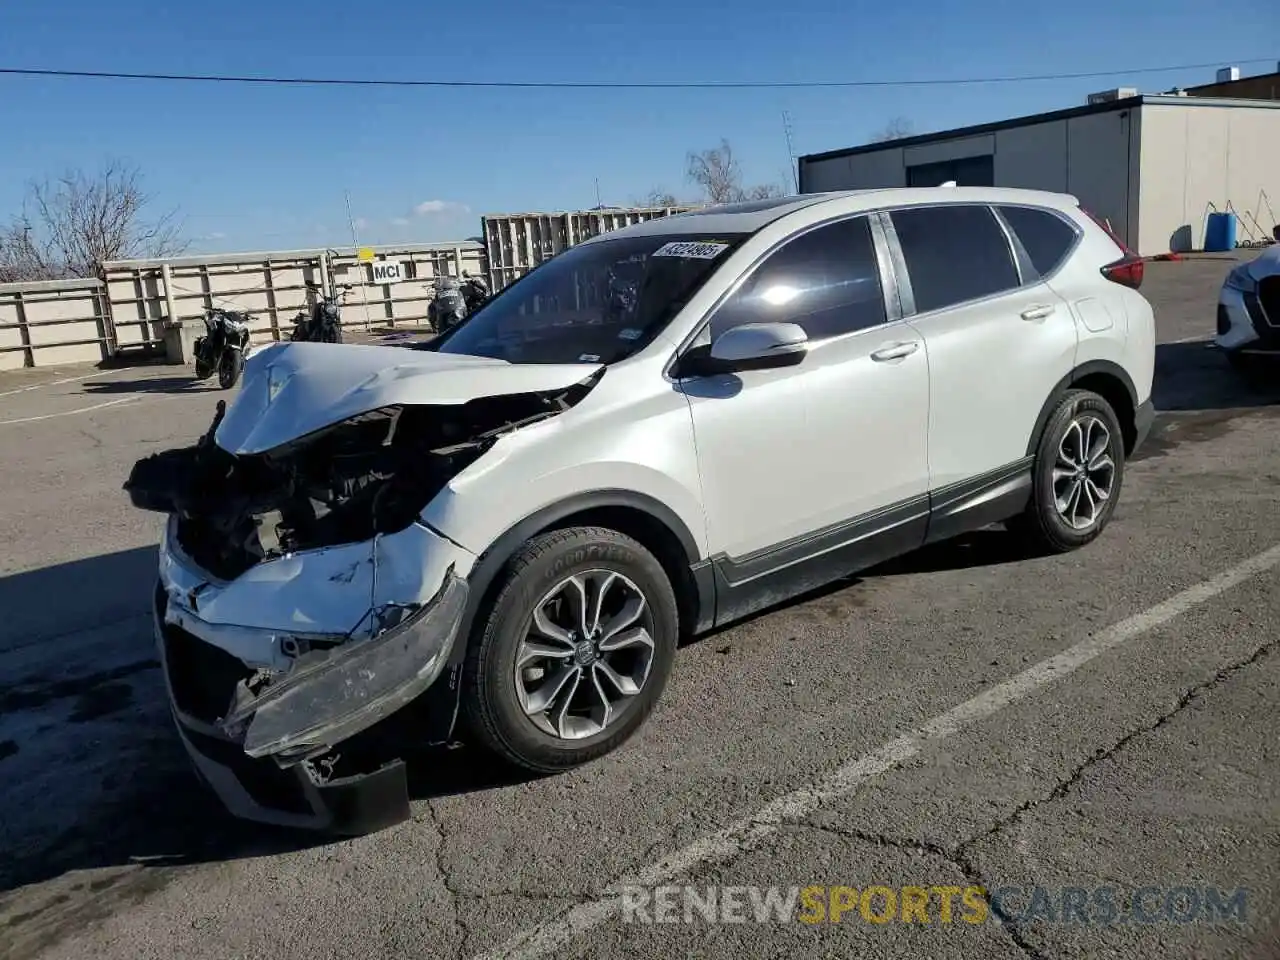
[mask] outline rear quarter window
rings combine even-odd
[[[1065,261],[1077,238],[1077,231],[1062,218],[1048,211],[1029,207],[1002,206],[997,208],[1017,236],[1038,274],[1043,277],[1052,273]]]

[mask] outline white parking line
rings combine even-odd
[[[926,747],[944,739],[1061,679],[1103,654],[1142,635],[1235,586],[1280,564],[1279,544],[1140,613],[1130,617],[991,688],[867,754],[847,761],[826,777],[781,796],[754,813],[713,834],[700,838],[637,874],[611,884],[601,897],[566,910],[518,935],[492,951],[477,956],[475,960],[498,958],[532,960],[560,950],[580,935],[607,922],[620,912],[623,888],[634,886],[654,886],[668,883],[697,866],[733,858],[778,831],[787,822],[807,816],[824,803],[848,795],[862,785],[920,753]]]
[[[138,395],[122,398],[71,410],[37,416],[0,421],[0,426],[27,423],[80,414],[135,401],[141,399]]]
[[[20,388],[0,392],[0,397],[18,394],[56,385],[87,380],[106,375],[113,372],[109,370],[87,375],[66,378],[35,384]]]

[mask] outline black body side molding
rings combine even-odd
[[[1029,456],[991,472],[894,505],[736,559],[722,554],[692,565],[700,602],[699,630],[722,626],[923,546],[1011,518],[1024,510],[1031,496],[1033,458]]]

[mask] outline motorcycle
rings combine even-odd
[[[206,334],[195,341],[194,348],[195,373],[198,380],[208,379],[216,370],[218,376],[219,386],[223,389],[229,389],[237,383],[242,372],[249,343],[249,328],[251,317],[248,313],[215,308],[205,315]]]
[[[490,297],[488,286],[482,278],[472,276],[466,271],[462,272],[462,290],[468,316],[474,314]]]
[[[457,278],[450,276],[440,276],[433,281],[434,297],[430,302],[428,308],[428,322],[434,332],[440,335],[460,323],[469,313],[468,307],[462,286]]]
[[[352,284],[341,284],[341,294],[321,295],[321,288],[313,283],[306,285],[314,299],[310,314],[304,309],[295,318],[295,325],[289,339],[294,342],[318,342],[343,343],[341,327],[341,306],[345,304],[346,298],[352,288]]]

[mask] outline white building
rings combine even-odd
[[[1116,233],[1143,256],[1203,248],[1208,214],[1230,210],[1236,212],[1238,241],[1269,236],[1280,219],[1280,101],[1194,97],[1183,94],[1139,95],[1129,88],[1093,95],[1089,104],[1071,109],[806,156],[798,160],[801,193],[863,188],[936,185],[952,180],[962,185],[1032,188],[1071,193],[1096,216],[1107,219]]]

